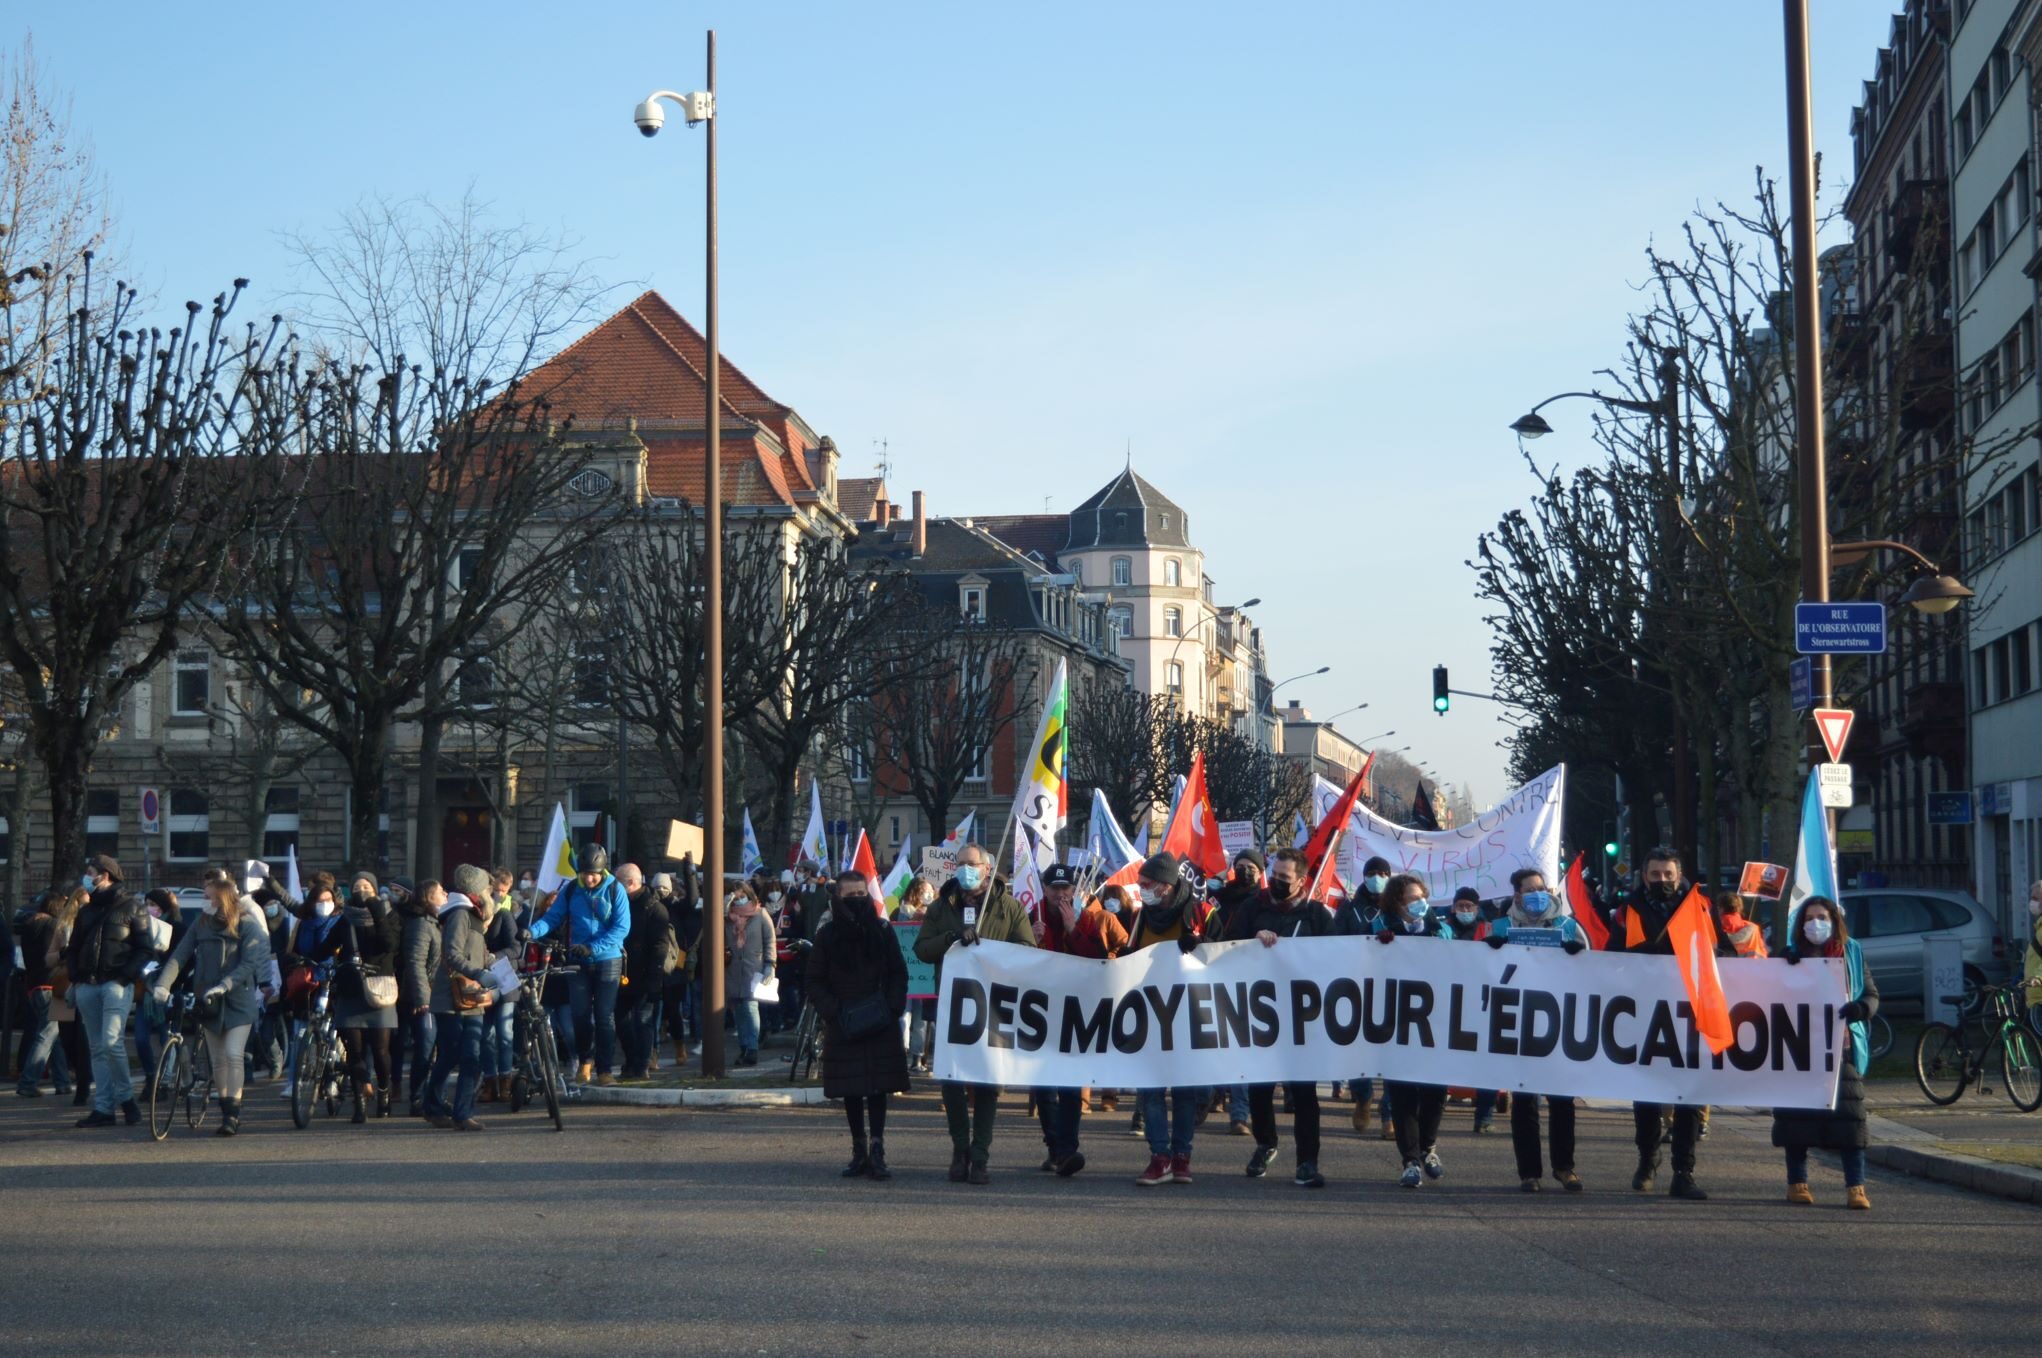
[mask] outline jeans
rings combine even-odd
[[[948,1128],[955,1153],[966,1155],[972,1162],[982,1166],[988,1162],[999,1093],[998,1086],[970,1085],[955,1081],[943,1081],[941,1085],[941,1094]]]
[[[1391,1106],[1395,1138],[1402,1161],[1407,1166],[1418,1162],[1435,1147],[1447,1094],[1446,1086],[1397,1082],[1385,1080],[1385,1095]]]
[[[1050,1156],[1060,1161],[1075,1153],[1079,1147],[1079,1130],[1083,1111],[1079,1089],[1036,1088],[1033,1095],[1046,1147]]]
[[[1479,1126],[1491,1123],[1495,1113],[1498,1095],[1498,1091],[1491,1089],[1476,1091],[1473,1098],[1475,1123]]]
[[[561,1014],[563,1037],[579,1063],[593,1063],[598,1073],[611,1074],[614,1062],[616,1004],[621,981],[623,961],[621,957],[600,961],[592,961],[566,971],[569,999]]]
[[[145,1081],[154,1078],[157,1050],[154,1039],[168,1036],[168,1027],[163,1009],[145,992],[137,1003],[133,1025],[133,1036]]]
[[[758,1049],[760,1032],[760,1006],[757,1000],[727,1000],[727,1008],[734,1015],[740,1052],[744,1056],[754,1055]]]
[[[1510,1115],[1513,1146],[1519,1177],[1525,1180],[1542,1178],[1539,1107],[1542,1097],[1547,1107],[1552,1169],[1556,1175],[1574,1170],[1576,1110],[1571,1096],[1542,1096],[1521,1092],[1513,1095]]]
[[[44,987],[29,991],[26,998],[29,1016],[24,1032],[28,1039],[17,1084],[18,1090],[27,1091],[37,1088],[47,1065],[54,1086],[62,1087],[68,1081],[61,1050],[57,1047],[58,1023],[50,1017],[52,1001],[50,989]]]
[[[1230,1122],[1245,1123],[1250,1119],[1249,1087],[1245,1084],[1237,1084],[1230,1087],[1227,1110]]]
[[[1351,1080],[1348,1087],[1356,1107],[1365,1108],[1374,1097],[1375,1083],[1373,1078]]]
[[[224,1030],[207,1027],[202,1030],[215,1079],[217,1096],[223,1100],[238,1100],[242,1097],[245,1053],[252,1026],[243,1024]]]
[[[480,1013],[435,1015],[439,1039],[425,1093],[424,1108],[428,1115],[451,1116],[457,1123],[472,1118],[480,1077],[484,1021]],[[445,1099],[446,1077],[459,1065],[454,1097],[450,1106]]]
[[[1867,1155],[1863,1147],[1836,1152],[1840,1157],[1846,1186],[1862,1186],[1866,1180]],[[1787,1179],[1790,1185],[1808,1183],[1808,1147],[1790,1146],[1785,1148]]]
[[[437,1028],[434,1015],[429,1012],[420,1012],[410,1016],[406,1024],[410,1045],[412,1074],[411,1089],[411,1102],[422,1108],[430,1074],[431,1058],[434,1051]]]
[[[515,998],[493,1004],[485,1012],[482,1051],[482,1075],[486,1080],[514,1074],[514,1025],[516,1002]]]
[[[134,990],[127,982],[107,981],[73,986],[69,996],[79,1012],[80,1022],[89,1042],[95,1086],[92,1106],[96,1112],[110,1114],[133,1099],[133,1088],[123,1034]]]
[[[659,1010],[658,1001],[646,996],[617,1015],[618,1042],[621,1049],[621,1064],[623,1071],[639,1077],[646,1073],[653,1053]]]
[[[1211,1098],[1211,1090],[1206,1088],[1184,1087],[1167,1089],[1156,1088],[1138,1090],[1137,1096],[1149,1149],[1154,1156],[1189,1157],[1199,1113]]]
[[[1292,1108],[1294,1137],[1297,1159],[1300,1164],[1316,1163],[1320,1147],[1320,1108],[1317,1085],[1313,1082],[1296,1082],[1287,1085]],[[1277,1143],[1274,1103],[1275,1085],[1257,1083],[1249,1088],[1251,1126],[1257,1146],[1273,1149]]]
[[[1672,1164],[1676,1174],[1693,1174],[1695,1167],[1700,1115],[1697,1105],[1683,1104],[1673,1109]],[[1662,1105],[1654,1103],[1634,1103],[1634,1119],[1635,1139],[1641,1165],[1657,1166],[1662,1120]]]

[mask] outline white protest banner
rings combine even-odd
[[[1217,824],[1223,850],[1230,862],[1242,852],[1259,849],[1254,821],[1224,821]]]
[[[1845,1046],[1843,963],[1813,958],[1796,967],[1740,958],[1719,963],[1737,1041],[1719,1057],[1710,1055],[1695,1025],[1675,961],[1665,957],[1510,946],[1493,949],[1440,939],[1319,938],[1206,945],[1187,955],[1172,947],[1151,948],[1104,963],[999,942],[952,947],[943,960],[934,1073],[944,1080],[1037,1087],[1191,1087],[1381,1076],[1402,1081],[1651,1102],[1777,1107],[1830,1107]]]
[[[1511,894],[1510,874],[1521,866],[1539,869],[1549,883],[1561,881],[1560,842],[1566,766],[1558,765],[1510,793],[1466,824],[1433,832],[1397,826],[1357,804],[1350,822],[1350,841],[1360,858],[1380,856],[1390,863],[1392,873],[1415,873],[1425,881],[1431,900],[1449,900],[1459,887],[1473,887],[1482,900],[1495,900]]]
[[[959,848],[945,846],[925,847],[921,852],[921,864],[920,875],[928,877],[938,888],[948,883],[954,875]]]

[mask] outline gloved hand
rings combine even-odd
[[[569,956],[572,960],[585,961],[591,956],[589,946],[581,944],[574,944],[569,949]]]
[[[224,983],[220,983],[210,988],[203,994],[202,998],[209,1001],[223,998],[228,992],[229,987]]]
[[[1783,955],[1786,962],[1790,965],[1799,965],[1802,960],[1801,956],[1796,952],[1790,950]]]
[[[971,946],[977,944],[980,940],[975,927],[967,926],[961,933],[959,937],[960,944],[964,946]]]
[[[1507,941],[1507,935],[1491,933],[1484,940],[1491,949],[1500,949]]]
[[[813,946],[813,942],[808,939],[799,939],[795,941],[794,946],[797,951],[806,951],[811,950]]]
[[[530,929],[522,926],[517,929],[515,937],[517,943],[521,946],[531,943],[532,935]]]
[[[1177,943],[1181,954],[1188,954],[1194,951],[1199,945],[1200,940],[1194,934],[1187,933],[1180,935]]]
[[[1576,955],[1585,950],[1585,944],[1577,939],[1567,939],[1562,944],[1563,951],[1570,955]]]
[[[160,1006],[168,1003],[171,993],[167,987],[157,986],[151,990],[150,994],[152,999]]]
[[[1375,934],[1375,938],[1378,943],[1387,944],[1394,942],[1396,937],[1395,933],[1387,928]]]
[[[1854,1022],[1861,1021],[1867,1017],[1867,1008],[1862,1000],[1852,1000],[1844,1005],[1841,1010],[1842,1016],[1847,1022]]]

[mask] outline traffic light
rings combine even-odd
[[[1613,863],[1618,859],[1622,847],[1614,840],[1604,843],[1604,852],[1607,858]]]
[[[1444,665],[1433,668],[1433,706],[1436,713],[1442,715],[1448,711],[1450,704],[1448,670]]]

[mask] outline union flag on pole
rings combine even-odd
[[[1668,934],[1693,1011],[1695,1024],[1712,1054],[1719,1054],[1734,1044],[1734,1031],[1716,960],[1717,933],[1707,902],[1698,888],[1693,887],[1669,921]]]
[[[1572,914],[1587,936],[1592,947],[1597,950],[1607,950],[1609,942],[1608,928],[1587,891],[1583,871],[1583,856],[1578,852],[1566,873],[1565,886],[1567,900]]]
[[[1221,841],[1208,794],[1202,751],[1195,752],[1184,790],[1162,847],[1164,851],[1174,853],[1182,862],[1195,866],[1203,877],[1216,877],[1225,874],[1229,859]]]
[[[1322,816],[1303,849],[1309,877],[1316,878],[1321,864],[1330,856],[1340,832],[1346,828],[1374,760],[1372,752],[1361,769],[1331,809]]]

